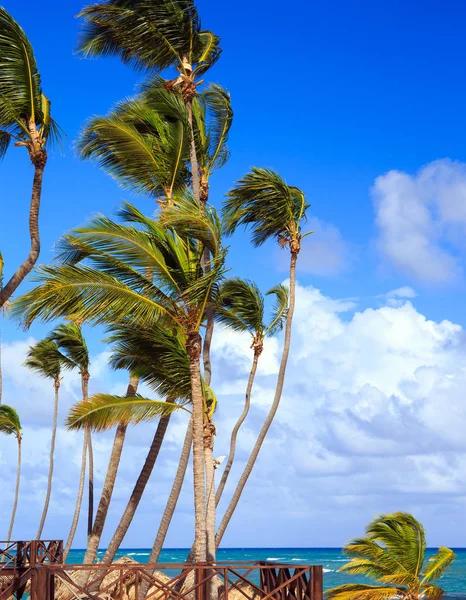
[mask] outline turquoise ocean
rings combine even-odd
[[[253,563],[257,561],[264,561],[286,563],[292,565],[307,564],[322,565],[324,572],[324,587],[329,588],[345,583],[354,583],[365,579],[352,576],[344,575],[338,572],[339,568],[346,560],[339,548],[238,548],[230,549],[226,548],[218,551],[217,560],[233,563],[239,561],[247,561]],[[466,600],[466,548],[454,549],[457,556],[455,561],[446,575],[439,581],[439,585],[447,592],[445,598],[455,600]],[[164,549],[161,554],[159,563],[183,563],[188,553],[187,549]],[[148,561],[150,550],[141,548],[122,549],[117,555],[116,559],[122,556],[129,556],[138,562],[144,563]],[[74,564],[82,562],[84,551],[76,549],[71,551],[68,557],[68,563]],[[433,554],[436,550],[429,550],[428,555]],[[99,551],[99,556],[103,557],[103,551]]]

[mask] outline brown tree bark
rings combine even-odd
[[[200,360],[202,340],[198,331],[190,333],[187,344],[187,351],[190,361],[191,389],[191,396],[193,411],[193,467],[194,489],[195,527],[194,562],[206,562],[206,518],[205,485],[204,452],[203,429],[204,405],[201,380]]]
[[[21,472],[21,450],[22,440],[21,435],[17,435],[17,471],[16,480],[14,501],[12,511],[9,528],[6,541],[7,545],[11,539],[17,508],[19,496],[19,492]]]
[[[259,358],[262,348],[255,348],[253,361],[248,381],[244,408],[232,431],[230,443],[230,449],[226,465],[216,493],[216,506],[218,506],[232,467],[236,451],[237,435],[249,412],[251,395]]]
[[[60,382],[60,378],[56,378],[54,382],[55,395],[54,400],[54,407],[52,431],[51,440],[48,478],[46,496],[44,506],[38,531],[36,537],[37,541],[41,539],[43,529],[47,515],[50,501],[53,479],[54,461],[54,457],[56,434],[57,428],[58,406]]]
[[[31,198],[29,217],[30,249],[28,256],[4,286],[0,290],[0,308],[4,306],[7,301],[12,295],[24,279],[31,271],[39,256],[40,250],[39,219],[40,206],[42,187],[43,175],[47,159],[47,154],[45,149],[41,149],[34,152],[30,151],[30,157],[34,167],[34,173]]]
[[[127,425],[119,424],[116,431],[102,492],[91,533],[88,538],[87,549],[83,560],[83,564],[93,564],[96,556],[108,513],[117,475],[127,428]],[[137,377],[130,377],[126,394],[127,397],[132,397],[136,394],[139,381]]]
[[[103,558],[103,563],[107,564],[112,562],[130,526],[155,465],[157,459],[163,442],[170,419],[170,416],[160,418],[154,437],[130,498],[110,543]]]
[[[241,476],[232,498],[218,529],[216,537],[216,547],[218,547],[239,501],[247,481],[252,471],[267,433],[272,423],[280,403],[284,382],[291,341],[291,333],[292,323],[295,305],[295,282],[296,262],[299,249],[299,244],[296,248],[292,246],[291,250],[290,273],[290,299],[286,322],[284,343],[282,356],[278,374],[277,385],[273,402],[269,412],[244,470]]]

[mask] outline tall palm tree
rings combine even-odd
[[[36,263],[40,251],[39,216],[43,175],[47,159],[46,145],[57,137],[58,129],[50,114],[50,102],[43,93],[38,69],[32,46],[22,28],[4,8],[0,7],[0,159],[4,156],[12,139],[15,146],[24,147],[27,151],[34,170],[29,216],[30,250],[28,256],[6,283],[0,290],[0,308],[4,305]]]
[[[84,401],[88,396],[90,358],[88,349],[78,318],[73,322],[60,324],[48,335],[47,339],[55,342],[62,353],[68,361],[68,366],[77,370],[81,377],[82,397]],[[83,457],[87,453],[88,467],[88,491],[89,495],[88,508],[88,536],[92,530],[93,520],[93,499],[94,495],[93,486],[93,453],[90,429],[86,428],[84,433],[83,450]],[[81,468],[76,507],[65,549],[68,553],[73,541],[79,518],[83,496],[83,489],[86,467],[86,457],[81,462]]]
[[[219,292],[218,306],[216,310],[217,319],[223,324],[235,331],[249,333],[252,339],[251,348],[253,352],[253,359],[246,390],[244,408],[232,431],[228,458],[225,467],[216,495],[216,504],[218,505],[225,487],[235,456],[237,435],[249,412],[251,395],[259,359],[262,353],[265,338],[274,335],[283,328],[286,317],[289,299],[287,288],[283,285],[279,285],[269,290],[266,295],[275,295],[276,299],[269,324],[265,324],[264,309],[264,298],[255,283],[238,278],[232,278],[224,281]]]
[[[7,537],[7,545],[11,538],[15,519],[18,502],[21,472],[21,445],[22,439],[20,419],[16,410],[11,407],[3,404],[0,408],[0,433],[7,435],[13,435],[17,441],[17,470],[14,501]]]
[[[167,82],[167,88],[179,93],[186,105],[190,132],[190,156],[193,191],[196,201],[200,202],[199,174],[194,132],[192,102],[201,79],[220,56],[219,38],[210,31],[202,30],[199,16],[193,0],[155,0],[149,3],[141,0],[109,0],[87,6],[79,13],[86,23],[80,42],[80,49],[86,57],[117,55],[125,62],[139,69],[144,68],[154,74],[161,73],[178,72],[177,76]]]
[[[0,330],[0,407],[2,403],[3,389],[3,382],[2,359],[2,346],[1,327]],[[3,287],[3,275],[4,261],[1,251],[0,253],[0,293]],[[0,314],[4,312],[1,309]]]
[[[379,516],[366,527],[366,537],[354,539],[343,548],[343,553],[351,559],[339,569],[343,573],[365,575],[380,584],[346,584],[326,591],[326,598],[338,600],[390,600],[394,599],[405,600],[441,600],[445,591],[433,583],[445,573],[455,559],[455,554],[450,548],[440,547],[436,555],[426,558],[426,539],[423,526],[410,514],[399,512],[392,514]]]
[[[54,392],[54,405],[52,431],[50,448],[49,469],[46,495],[42,514],[36,538],[40,540],[46,519],[50,501],[53,478],[55,445],[57,426],[59,395],[59,391],[61,383],[61,373],[62,367],[70,367],[68,359],[60,352],[56,342],[52,340],[45,339],[30,347],[26,357],[25,366],[42,376],[53,380]]]
[[[223,205],[224,215],[224,230],[229,236],[241,225],[251,228],[253,245],[258,247],[270,239],[276,240],[281,248],[289,248],[290,255],[289,305],[286,318],[284,342],[274,398],[269,412],[217,532],[216,541],[218,547],[239,500],[256,461],[267,433],[272,423],[279,406],[282,394],[291,340],[291,330],[295,304],[295,279],[296,263],[301,247],[301,241],[308,233],[302,234],[302,225],[307,207],[303,192],[297,188],[289,185],[275,172],[267,169],[253,168],[251,172],[245,175],[229,193]]]
[[[15,315],[22,315],[23,323],[27,326],[36,318],[48,320],[70,313],[82,322],[105,323],[111,324],[128,319],[133,323],[149,327],[160,322],[180,328],[189,359],[191,395],[193,410],[193,456],[196,544],[195,560],[199,563],[205,561],[205,487],[203,449],[204,396],[200,366],[201,342],[200,329],[205,317],[205,307],[212,297],[224,270],[225,251],[221,245],[221,229],[217,214],[214,210],[207,211],[187,197],[177,199],[176,208],[166,208],[163,214],[163,225],[147,218],[134,208],[126,204],[120,214],[128,224],[118,224],[102,216],[97,217],[87,226],[77,229],[63,240],[61,248],[62,263],[41,267],[37,276],[41,284],[15,301]],[[201,259],[206,246],[211,256],[208,267],[204,269]],[[147,268],[153,269],[153,283],[144,276]],[[89,264],[71,264],[86,256]]]

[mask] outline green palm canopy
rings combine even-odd
[[[349,574],[364,575],[376,581],[380,585],[364,584],[346,584],[327,591],[326,598],[334,600],[389,600],[393,599],[418,600],[440,600],[445,592],[435,583],[445,572],[455,559],[455,554],[450,548],[440,547],[437,553],[430,558],[426,558],[426,541],[424,527],[410,514],[399,512],[393,514],[379,516],[366,527],[366,537],[354,539],[343,548],[343,553],[351,559],[339,571]]]
[[[7,435],[12,435],[19,440],[21,439],[21,425],[20,421],[19,416],[16,410],[10,406],[6,405],[0,405],[0,433]]]

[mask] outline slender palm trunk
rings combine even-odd
[[[119,424],[116,431],[109,462],[95,519],[91,533],[88,538],[87,549],[83,560],[83,564],[92,564],[96,556],[108,513],[117,475],[127,429],[127,425]],[[139,378],[135,377],[130,377],[126,394],[127,397],[132,397],[136,394]]]
[[[70,530],[63,554],[64,558],[64,562],[66,562],[67,557],[71,548],[78,524],[84,491],[86,466],[87,455],[88,437],[89,430],[85,428],[84,434],[82,455],[79,486],[77,498],[72,522]]]
[[[193,194],[196,201],[200,204],[200,181],[198,164],[196,148],[195,143],[193,122],[192,103],[192,99],[188,99],[186,102],[187,113],[188,117],[188,121],[190,133],[190,160],[192,176],[192,182]]]
[[[191,391],[191,397],[193,409],[193,468],[194,490],[195,525],[194,562],[205,562],[206,558],[206,514],[205,491],[204,449],[203,432],[203,422],[204,406],[201,379],[200,360],[202,345],[202,339],[197,331],[190,333],[187,344],[187,350],[190,361]]]
[[[215,432],[215,428],[211,422],[206,425],[204,449],[204,455],[206,474],[206,554],[207,562],[215,562],[216,558],[215,533],[216,523],[215,486],[215,473],[213,452]]]
[[[32,188],[29,219],[30,247],[29,254],[25,260],[18,268],[4,287],[0,288],[0,308],[4,305],[32,269],[38,258],[40,251],[39,220],[39,216],[42,186],[43,174],[46,163],[47,157],[45,149],[41,149],[35,152],[30,152],[30,157],[35,169]]]
[[[88,506],[87,529],[87,533],[88,537],[91,536],[93,528],[94,512],[94,467],[93,454],[92,437],[90,428],[86,426],[87,443],[88,461]],[[81,373],[82,383],[82,393],[84,401],[88,399],[88,390],[90,374],[86,372]]]
[[[290,347],[292,322],[295,305],[295,275],[298,250],[291,253],[290,272],[290,297],[289,308],[286,321],[283,351],[281,360],[274,399],[271,408],[253,449],[246,466],[241,476],[232,498],[219,527],[216,537],[216,546],[218,547],[234,512],[244,489],[246,483],[251,473],[258,456],[264,440],[277,411],[281,399]]]
[[[169,422],[170,416],[160,419],[152,443],[130,498],[111,541],[106,551],[102,563],[107,564],[112,562],[130,526],[155,465],[157,459],[164,439]]]
[[[232,431],[230,443],[230,448],[228,458],[216,495],[216,506],[218,506],[232,467],[236,451],[236,444],[238,432],[249,413],[251,394],[256,373],[261,349],[255,347],[253,361],[248,381],[245,399],[245,403],[244,408]]]
[[[3,380],[2,361],[2,344],[1,331],[0,334],[0,407],[2,403],[3,384]]]
[[[54,458],[55,444],[57,428],[58,407],[60,380],[57,376],[54,383],[55,394],[54,401],[54,407],[53,420],[50,451],[48,479],[46,495],[44,506],[38,531],[36,537],[37,540],[41,539],[43,529],[47,515],[50,501],[52,487],[54,464]]]
[[[7,538],[7,545],[11,539],[15,519],[19,496],[19,492],[21,472],[21,446],[22,440],[21,435],[17,434],[17,471],[14,501],[12,511],[9,528]]]
[[[148,562],[150,564],[156,563],[158,560],[178,501],[188,466],[193,437],[192,419],[189,420],[180,458],[174,480],[158,530],[150,555]],[[149,586],[149,582],[145,581],[141,585],[138,600],[144,600]]]

